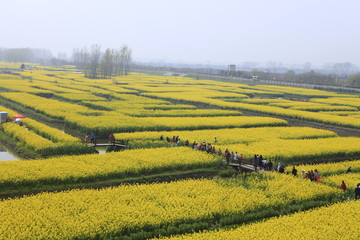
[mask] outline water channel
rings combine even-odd
[[[19,157],[9,149],[0,143],[0,161],[5,161],[20,160],[20,157]],[[100,147],[96,149],[98,150],[99,154],[105,154],[106,152],[106,148],[102,148]]]
[[[19,160],[20,158],[14,153],[3,145],[1,143],[0,145],[0,161],[4,161]]]

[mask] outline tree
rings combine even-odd
[[[353,87],[360,88],[360,73],[352,75],[351,75],[349,79],[349,83],[351,87]]]
[[[288,70],[285,74],[285,80],[288,81],[294,81],[296,79],[296,75],[294,71],[292,70]]]
[[[14,62],[28,62],[32,61],[34,56],[33,54],[33,50],[29,48],[15,48],[13,49],[8,49],[5,54],[5,61]]]
[[[129,48],[128,47],[126,52],[124,64],[125,66],[124,71],[124,75],[128,75],[129,72],[131,67],[132,57],[132,50]]]
[[[335,63],[333,66],[333,70],[338,74],[342,74],[353,73],[357,71],[358,70],[356,66],[349,62],[345,62],[343,63]]]
[[[125,46],[122,46],[118,53],[119,55],[119,60],[118,65],[119,75],[128,75],[130,68],[132,60],[132,51],[127,45],[123,45]]]
[[[101,75],[103,78],[111,78],[113,73],[113,59],[115,54],[115,50],[107,48],[104,54],[103,55],[100,65],[100,69]]]
[[[86,48],[78,49],[73,49],[72,57],[72,61],[74,65],[81,69],[85,71],[85,77],[92,78],[98,78],[100,73],[100,77],[107,78],[111,78],[112,76],[123,75],[128,75],[129,72],[132,65],[132,50],[126,45],[122,46],[119,50],[107,48],[105,52],[101,52],[101,47],[97,44],[93,44],[90,49],[89,53]]]
[[[91,46],[91,47],[89,59],[89,63],[87,65],[85,76],[91,78],[96,78],[98,77],[98,73],[99,63],[101,55],[101,46],[97,44],[95,44]]]

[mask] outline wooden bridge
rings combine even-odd
[[[122,144],[116,143],[101,143],[97,144],[97,143],[90,146],[92,147],[106,147],[110,146],[115,147],[121,147],[126,148],[127,146]]]
[[[251,164],[242,163],[240,166],[239,163],[237,163],[231,162],[227,165],[233,167],[238,171],[247,171],[245,172],[253,171],[264,171],[263,169],[259,167],[258,166],[256,170],[255,170],[254,166]]]

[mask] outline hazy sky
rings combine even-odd
[[[73,48],[88,46],[98,42],[103,48],[118,48],[125,43],[132,49],[135,60],[162,60],[187,63],[240,63],[246,61],[275,61],[287,64],[311,62],[313,66],[333,62],[344,62],[349,61],[360,67],[360,0],[247,0],[88,0],[0,0],[0,47],[10,48],[23,47],[45,48],[55,52],[64,51],[70,56]]]

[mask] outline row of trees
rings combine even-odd
[[[86,47],[79,49],[74,49],[72,57],[73,63],[75,65],[80,69],[81,69],[85,72],[85,76],[89,78],[110,78],[114,76],[128,75],[131,66],[132,60],[132,51],[126,44],[119,49],[113,49],[107,48],[103,53],[101,50],[101,45],[95,44],[90,47],[89,51]]]
[[[0,61],[13,62],[24,62],[45,63],[50,63],[53,57],[51,52],[50,51],[45,49],[27,48],[0,48]]]
[[[333,73],[329,74],[320,73],[312,70],[307,72],[300,73],[296,73],[292,70],[289,70],[283,73],[270,72],[266,71],[255,70],[249,71],[235,71],[221,70],[220,75],[226,76],[230,76],[246,78],[253,79],[255,75],[257,79],[273,81],[280,81],[298,83],[302,83],[322,85],[347,86],[345,85],[351,86],[358,87],[358,79],[359,74],[350,75]]]
[[[349,78],[349,86],[356,87],[356,88],[360,88],[360,73],[352,75]]]

